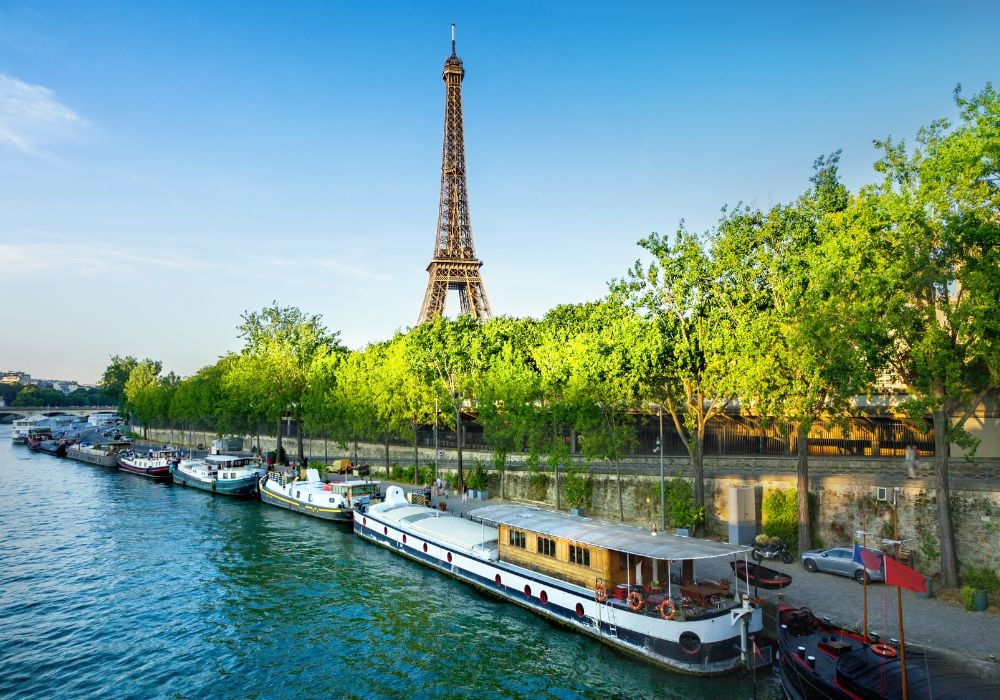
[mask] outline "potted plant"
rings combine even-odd
[[[974,611],[986,611],[989,601],[989,592],[1000,591],[1000,579],[992,569],[985,567],[970,568],[962,578],[963,584],[961,590],[963,602],[967,610]]]
[[[564,497],[572,515],[584,516],[586,506],[590,504],[592,493],[592,482],[590,477],[577,468],[572,468],[567,471],[562,484]]]

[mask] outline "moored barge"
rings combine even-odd
[[[494,505],[469,511],[467,519],[408,503],[401,487],[390,486],[382,503],[354,510],[354,530],[360,536],[456,578],[494,596],[500,597],[660,666],[692,674],[709,675],[734,671],[747,661],[749,635],[762,631],[762,611],[747,599],[694,580],[695,561],[747,555],[750,548],[650,532],[633,527],[518,505]],[[674,572],[679,573],[679,584],[670,583]],[[698,603],[685,593],[699,594]]]
[[[256,458],[227,455],[209,455],[202,459],[184,460],[170,464],[170,473],[175,484],[193,487],[219,494],[242,497],[254,497],[258,491],[258,483],[265,471]]]
[[[363,507],[380,498],[380,482],[367,480],[352,480],[325,482],[320,479],[318,469],[308,468],[304,479],[278,471],[269,471],[259,482],[260,498],[266,503],[323,519],[346,524],[353,523],[353,510],[354,506]]]

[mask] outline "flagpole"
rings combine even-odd
[[[906,665],[904,632],[902,599],[901,592],[901,586],[896,586],[897,592],[898,625],[899,629],[899,655],[901,667],[901,672],[902,696],[903,700],[908,700],[908,686],[906,673],[907,669]],[[898,543],[893,547],[897,558],[899,554],[899,539],[898,520],[894,496],[892,508],[892,513],[894,532],[894,538]],[[886,565],[885,569],[887,572],[888,568]]]

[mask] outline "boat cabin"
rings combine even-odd
[[[496,505],[477,509],[469,513],[472,517],[496,524],[498,528],[498,559],[618,598],[626,597],[636,586],[647,595],[699,595],[695,577],[696,560],[745,554],[750,548],[712,541],[653,532],[630,526],[517,505]],[[706,604],[711,595],[705,595],[701,602]]]

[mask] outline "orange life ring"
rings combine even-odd
[[[676,608],[672,600],[668,598],[661,602],[657,609],[661,617],[666,620],[673,620],[676,612]]]
[[[606,586],[604,582],[598,582],[595,588],[595,599],[600,603],[604,603],[608,598]]]
[[[628,599],[628,607],[634,611],[639,611],[643,607],[644,601],[642,595],[638,591],[634,590],[630,592]]]
[[[873,644],[871,648],[873,652],[880,656],[891,658],[897,657],[898,651],[893,647],[883,643]]]

